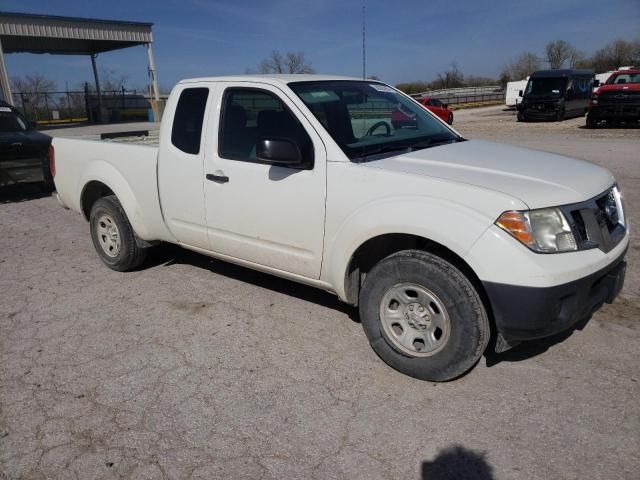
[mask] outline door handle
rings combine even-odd
[[[206,179],[217,183],[225,183],[229,182],[229,177],[224,175],[208,174],[206,174]]]

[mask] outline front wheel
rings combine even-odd
[[[486,311],[479,295],[469,280],[454,266],[441,258],[423,251],[407,250],[392,255],[379,262],[367,275],[360,294],[360,316],[366,334],[372,347],[379,357],[394,369],[418,379],[433,381],[446,381],[456,378],[471,369],[481,357],[489,341],[490,327]]]
[[[137,246],[134,232],[120,203],[116,196],[112,195],[101,198],[94,203],[90,213],[90,228],[92,240],[95,248],[102,261],[110,268],[117,271],[126,271],[131,270],[141,265],[146,257],[147,249]]]
[[[596,128],[597,124],[597,122],[589,115],[587,115],[586,120],[586,128],[591,129],[592,129]]]

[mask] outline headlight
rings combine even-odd
[[[496,222],[497,225],[533,251],[541,253],[551,253],[573,251],[577,251],[577,245],[570,227],[562,211],[557,208],[547,208],[529,211],[508,211],[503,213]]]
[[[625,227],[626,227],[626,222],[623,197],[620,187],[616,185],[612,190],[611,193],[615,202],[615,206],[617,211],[617,215],[618,223]]]

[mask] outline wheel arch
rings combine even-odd
[[[91,161],[85,169],[85,174],[82,178],[81,183],[82,187],[79,202],[80,209],[85,219],[89,220],[91,209],[97,200],[107,195],[115,195],[124,210],[135,233],[142,238],[152,239],[142,214],[142,209],[137,198],[125,178],[115,167],[104,161]]]
[[[420,235],[403,233],[388,233],[375,236],[360,244],[350,257],[344,276],[344,283],[345,301],[350,304],[357,305],[359,291],[368,271],[381,260],[395,253],[405,250],[419,250],[433,254],[451,263],[466,276],[476,289],[483,300],[488,312],[490,308],[487,296],[481,281],[473,269],[459,254],[442,244]]]
[[[90,181],[83,187],[80,198],[80,205],[81,211],[85,220],[89,221],[91,210],[96,201],[106,196],[115,195],[111,188],[110,188],[105,184],[96,180]]]

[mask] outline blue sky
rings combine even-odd
[[[542,54],[546,41],[553,39],[566,39],[588,54],[616,38],[640,38],[640,0],[500,0],[480,1],[466,0],[378,1],[318,0],[313,2],[289,0],[223,0],[127,0],[94,1],[86,0],[0,0],[0,10],[7,11],[154,22],[154,50],[160,83],[165,88],[186,77],[243,73],[249,68],[255,68],[273,49],[304,51],[318,73],[361,76],[361,10],[363,3],[367,10],[367,73],[390,83],[415,80],[429,80],[455,60],[464,73],[496,77],[506,61],[525,50]],[[71,88],[92,77],[89,57],[11,54],[6,56],[10,75],[21,75],[39,72],[53,78],[62,90],[67,82]],[[99,55],[98,64],[128,77],[128,86],[140,86],[146,83],[146,53],[143,46]]]

